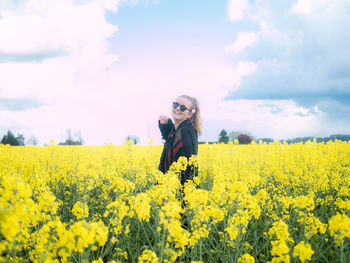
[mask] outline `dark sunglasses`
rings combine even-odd
[[[175,109],[180,106],[180,109],[183,113],[185,110],[192,111],[185,106],[186,105],[181,105],[177,102],[173,102],[172,107],[173,105],[174,110]]]

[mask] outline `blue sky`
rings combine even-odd
[[[257,138],[266,137],[278,139],[306,136],[326,136],[337,133],[350,133],[350,34],[347,28],[350,20],[350,0],[313,0],[263,1],[233,0],[222,1],[176,0],[119,0],[23,0],[19,1],[1,0],[0,5],[0,138],[9,129],[26,137],[35,136],[41,145],[53,138],[57,143],[64,140],[68,128],[74,133],[80,131],[86,145],[100,145],[107,143],[121,144],[127,135],[139,136],[141,143],[147,143],[149,136],[155,138],[157,143],[161,143],[157,123],[159,114],[170,114],[171,103],[179,94],[188,94],[198,98],[201,106],[203,125],[203,134],[199,140],[216,141],[221,129],[248,132]]]

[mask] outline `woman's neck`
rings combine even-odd
[[[174,118],[174,125],[176,130],[182,122],[186,120],[178,121],[180,120],[175,120]]]

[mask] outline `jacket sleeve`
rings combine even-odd
[[[171,119],[168,119],[168,123],[166,124],[161,124],[159,120],[158,123],[158,125],[163,139],[168,141],[169,135],[171,131],[174,126],[174,125]]]

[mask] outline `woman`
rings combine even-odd
[[[173,121],[165,115],[160,115],[158,124],[163,138],[165,142],[159,165],[159,170],[166,173],[173,162],[176,162],[180,156],[184,156],[188,158],[198,153],[198,133],[200,136],[201,131],[200,108],[196,99],[187,95],[181,95],[173,102],[172,109],[172,113]],[[182,185],[189,179],[195,176],[193,167],[188,166],[187,170],[183,173],[181,173],[181,183]]]

